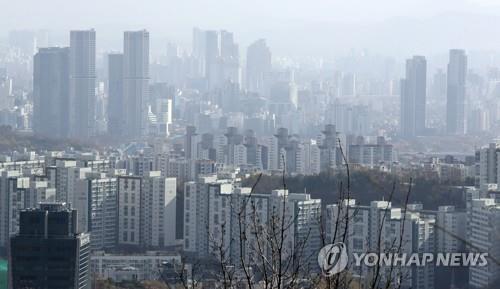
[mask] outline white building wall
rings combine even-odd
[[[130,176],[120,176],[118,179],[118,245],[140,245],[140,229],[141,221],[140,223],[141,201],[142,181],[140,177]]]
[[[468,233],[470,240],[471,248],[468,249],[472,252],[483,253],[487,253],[491,256],[499,256],[500,252],[500,206],[496,204],[494,199],[473,199],[468,212],[469,216],[469,222]],[[469,267],[469,286],[472,288],[482,288],[492,285],[500,276],[500,266],[489,260],[487,267]]]

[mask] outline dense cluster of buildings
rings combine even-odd
[[[345,241],[350,253],[365,253],[378,249],[383,251],[401,245],[400,250],[405,253],[484,252],[494,255],[500,242],[496,238],[499,209],[495,174],[486,175],[496,170],[496,155],[498,148],[494,145],[478,151],[479,185],[464,189],[465,208],[443,206],[434,211],[426,210],[419,204],[396,207],[388,201],[374,201],[364,206],[351,199],[346,199],[336,204],[322,204],[322,200],[312,198],[309,194],[277,190],[264,193],[255,193],[248,187],[241,186],[241,178],[249,174],[243,169],[248,163],[229,163],[228,151],[237,154],[236,144],[230,142],[238,136],[226,133],[226,145],[212,150],[198,139],[193,128],[188,128],[180,154],[174,149],[166,153],[138,143],[124,148],[103,153],[85,153],[72,151],[37,154],[33,152],[16,153],[2,156],[0,186],[0,245],[4,252],[10,251],[11,263],[16,264],[18,239],[36,243],[25,215],[59,212],[71,223],[71,230],[54,238],[70,239],[86,247],[86,259],[91,269],[81,273],[100,278],[112,278],[118,280],[158,279],[164,264],[180,263],[180,253],[202,259],[221,258],[238,268],[243,260],[246,266],[258,266],[260,255],[273,254],[268,242],[272,234],[266,226],[283,221],[286,225],[286,236],[283,240],[287,249],[282,256],[292,256],[300,246],[302,262],[311,273],[319,271],[314,257],[325,242]],[[381,138],[376,144],[365,144],[361,138],[349,147],[349,159],[372,168],[375,159],[384,158],[390,148]],[[403,268],[408,276],[402,284],[403,288],[436,288],[436,276],[444,273],[430,265],[424,268]],[[469,283],[477,288],[491,284],[500,276],[497,266],[492,262],[485,268],[469,268]],[[291,169],[290,162],[296,166],[301,162],[296,151],[290,161],[290,144],[279,141],[285,131],[281,130],[275,137],[276,145],[281,144],[281,156],[287,169]],[[335,141],[331,140],[334,151],[328,151],[328,137],[318,146],[319,154],[324,159],[339,152]],[[362,266],[350,268],[359,278],[369,280],[371,268]],[[196,165],[190,168],[193,174],[179,168],[180,161]],[[342,160],[328,160],[327,165],[330,169],[342,164]],[[450,270],[450,282],[458,285],[457,272]],[[26,280],[30,278],[13,270],[13,279]],[[273,175],[274,170],[254,167],[255,171]],[[84,257],[76,255],[75,268]],[[276,157],[276,170],[284,169],[277,163],[280,158]],[[241,231],[248,232],[242,242]],[[48,238],[40,230],[40,238]],[[257,252],[258,244],[266,244]],[[385,274],[383,278],[396,278]],[[37,254],[35,250],[25,254]]]
[[[177,188],[176,179],[162,176],[160,171],[148,171],[141,175],[130,176],[125,169],[118,169],[110,159],[100,159],[90,155],[74,158],[42,156],[31,154],[28,158],[18,159],[2,163],[1,211],[2,215],[1,237],[1,248],[7,248],[9,236],[19,232],[19,212],[23,209],[36,207],[39,202],[61,202],[69,204],[78,212],[78,220],[77,232],[91,232],[92,250],[107,249],[122,245],[134,245],[155,248],[163,248],[176,245],[175,225]]]
[[[387,273],[391,266],[381,266],[382,279],[391,278],[396,280],[399,273],[406,277],[399,281],[403,288],[453,288],[453,286],[462,286],[468,281],[469,288],[486,288],[495,284],[500,276],[500,268],[497,261],[500,239],[497,233],[500,227],[498,215],[500,208],[498,201],[498,192],[490,189],[480,189],[476,187],[468,187],[464,189],[466,208],[456,208],[452,206],[441,206],[435,211],[427,210],[420,204],[408,204],[402,207],[395,207],[389,201],[373,201],[367,205],[358,205],[355,200],[346,200],[342,203],[326,205],[326,229],[327,235],[333,242],[344,240],[348,247],[350,254],[362,254],[368,252],[397,252],[402,254],[445,253],[462,253],[467,252],[488,254],[488,266],[469,266],[468,279],[463,279],[464,269],[433,266],[414,266],[410,268],[403,267]],[[350,270],[363,278],[373,274],[373,267],[363,266],[356,266],[352,257]]]
[[[121,140],[135,140],[141,137],[164,137],[177,130],[176,118],[182,128],[185,123],[196,125],[200,132],[214,128],[233,126],[272,134],[278,127],[286,127],[293,131],[305,134],[312,130],[319,131],[324,123],[332,123],[345,133],[360,135],[372,133],[376,129],[373,125],[374,108],[354,98],[359,91],[370,95],[373,84],[355,85],[359,81],[354,73],[336,71],[329,67],[325,68],[333,78],[298,86],[302,79],[296,75],[297,64],[273,63],[271,50],[263,38],[247,46],[246,57],[242,57],[233,33],[226,31],[205,30],[194,28],[191,49],[187,52],[171,42],[158,58],[151,52],[149,31],[124,31],[122,52],[106,52],[101,55],[97,47],[95,30],[70,31],[69,45],[51,46],[49,41],[37,41],[37,34],[24,31],[13,31],[10,36],[9,50],[0,53],[0,125],[10,125],[15,130],[53,137],[86,140],[90,137],[108,135]],[[388,87],[392,80],[388,80],[383,85]],[[380,94],[390,94],[388,89]]]
[[[162,279],[162,274],[184,262],[216,259],[239,275],[248,269],[256,279],[263,259],[276,256],[275,238],[281,239],[279,259],[293,259],[301,274],[318,274],[317,255],[324,243],[343,241],[351,254],[398,249],[405,254],[483,252],[496,256],[500,250],[500,218],[500,146],[496,143],[477,150],[475,154],[455,156],[452,148],[450,153],[418,153],[403,146],[426,136],[455,136],[484,133],[497,122],[496,105],[488,101],[499,95],[499,71],[483,78],[468,69],[466,51],[451,49],[446,73],[439,69],[431,79],[427,77],[428,59],[419,55],[407,60],[403,81],[392,63],[383,59],[384,77],[376,78],[367,67],[324,61],[301,63],[274,57],[264,38],[249,44],[244,59],[232,32],[195,29],[189,52],[170,42],[158,58],[151,53],[149,31],[124,31],[122,52],[98,53],[95,30],[70,31],[68,46],[50,46],[45,33],[12,32],[9,51],[0,51],[0,124],[27,135],[66,141],[73,140],[84,146],[99,143],[113,144],[105,148],[79,151],[69,147],[64,150],[11,151],[0,156],[0,255],[9,255],[11,285],[16,289],[43,283],[46,288],[89,288],[95,279],[134,280]],[[244,178],[261,173],[266,175],[303,176],[344,172],[347,162],[352,170],[373,170],[438,180],[449,185],[464,184],[463,207],[441,206],[432,212],[418,204],[402,205],[374,199],[367,205],[345,198],[332,205],[305,192],[293,192],[284,188],[258,194],[241,184]],[[432,266],[403,268],[404,280],[382,270],[381,280],[394,280],[403,288],[431,289],[468,283],[473,289],[492,285],[500,276],[499,266],[491,261],[487,267],[443,270]],[[362,282],[371,279],[373,268],[349,265],[353,276]],[[363,54],[363,61],[346,61],[376,63],[381,60]],[[215,270],[213,264],[206,264],[205,273]],[[46,274],[56,267],[57,274]],[[191,263],[180,270],[189,270]],[[23,270],[28,266],[38,270]]]
[[[382,77],[360,64],[358,57],[336,60],[335,65],[323,59],[304,63],[286,59],[275,60],[265,40],[260,39],[250,44],[243,56],[233,33],[226,31],[205,30],[194,28],[191,49],[186,50],[170,42],[160,54],[150,48],[150,33],[144,30],[124,32],[122,52],[98,52],[95,30],[71,31],[68,46],[51,46],[46,32],[12,31],[8,50],[0,53],[0,124],[9,125],[18,130],[64,138],[69,137],[84,140],[90,136],[110,135],[128,140],[146,136],[165,137],[176,129],[175,118],[196,125],[200,130],[225,125],[271,133],[280,126],[302,134],[317,130],[322,124],[331,123],[344,133],[358,135],[386,134],[412,140],[416,137],[437,136],[484,135],[495,128],[498,116],[495,98],[498,94],[499,72],[491,67],[486,76],[476,73],[468,63],[467,51],[456,49],[450,50],[446,69],[436,67],[423,56],[414,56],[406,61],[406,69],[401,71],[391,62],[365,56],[364,60],[379,63],[387,73]]]

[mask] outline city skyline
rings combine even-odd
[[[352,49],[369,49],[377,53],[402,56],[416,54],[431,54],[452,48],[463,48],[467,50],[494,50],[499,43],[486,32],[497,24],[500,6],[493,1],[481,0],[442,1],[428,5],[422,1],[402,1],[385,0],[378,3],[369,3],[359,0],[355,3],[340,6],[334,1],[318,1],[313,5],[308,6],[298,1],[287,4],[288,9],[274,9],[284,13],[272,13],[274,6],[280,7],[280,2],[267,3],[268,9],[256,9],[250,5],[220,2],[211,5],[203,4],[206,9],[191,9],[189,3],[164,3],[166,11],[173,9],[178,12],[165,19],[161,17],[161,9],[153,8],[159,3],[148,1],[137,7],[141,13],[133,13],[131,2],[121,2],[121,16],[117,20],[111,13],[114,2],[100,3],[101,9],[88,9],[92,4],[82,6],[77,4],[69,8],[65,15],[72,15],[78,13],[78,17],[73,17],[63,21],[64,17],[57,17],[49,24],[31,18],[21,21],[27,14],[17,15],[24,9],[16,9],[15,5],[7,6],[4,13],[14,17],[2,17],[4,30],[0,35],[7,35],[9,30],[20,29],[46,29],[54,31],[53,45],[61,45],[68,23],[76,29],[94,28],[100,31],[99,41],[105,50],[119,49],[121,40],[117,33],[127,30],[147,29],[159,39],[152,46],[154,53],[160,46],[159,40],[177,42],[186,47],[190,41],[190,31],[193,26],[205,27],[209,29],[226,29],[240,35],[243,46],[247,46],[256,38],[266,38],[279,54],[285,56],[301,56],[322,55],[326,57],[347,53]],[[46,6],[37,7],[38,15],[53,16],[54,10],[46,9],[52,5],[48,2]],[[292,31],[304,41],[298,45],[283,34],[287,30]],[[30,25],[19,25],[9,20],[15,19]],[[202,17],[201,10],[214,17]],[[404,41],[398,43],[394,41],[395,35]],[[27,5],[28,9],[35,9],[34,5]],[[445,42],[441,35],[447,35]],[[252,19],[265,19],[258,22]],[[455,31],[464,31],[462,35]],[[108,21],[101,19],[114,19]]]
[[[343,289],[498,289],[500,280],[500,46],[493,28],[500,25],[500,4],[492,0],[384,0],[322,1],[230,1],[204,2],[89,0],[64,3],[60,0],[31,3],[21,0],[7,4],[0,12],[0,288],[94,289],[111,288]]]

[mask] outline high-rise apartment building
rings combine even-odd
[[[335,168],[342,162],[343,162],[342,155],[340,152],[339,142],[338,142],[336,126],[335,125],[327,124],[322,132],[322,138],[321,145],[319,145],[320,153],[320,168],[321,172],[327,172]]]
[[[500,164],[499,162],[500,150],[499,144],[495,143],[491,143],[486,147],[481,148],[476,151],[476,153],[478,156],[478,167],[477,185],[481,188],[486,188],[492,185],[497,186],[499,178],[499,172],[498,168]]]
[[[85,178],[77,181],[77,193],[79,197],[76,201],[76,205],[83,209],[78,210],[79,214],[85,214],[88,219],[87,228],[91,238],[92,246],[92,250],[101,250],[113,248],[117,244],[118,222],[117,179],[113,177],[107,177],[105,173],[94,172],[86,174]]]
[[[500,230],[500,207],[495,201],[495,199],[486,199],[473,199],[467,212],[469,220],[468,229],[469,242],[470,246],[469,251],[476,253],[487,253],[494,258],[500,251],[500,237],[498,233]],[[488,263],[486,267],[474,266],[469,267],[469,284],[470,288],[487,288],[496,282],[500,276],[500,266],[494,260],[488,259]]]
[[[366,166],[372,168],[380,166],[384,166],[391,167],[393,160],[393,146],[385,141],[384,137],[377,137],[377,144],[368,144],[364,143],[364,140],[355,144],[349,145],[348,150],[348,159],[351,164],[356,164]]]
[[[466,86],[467,64],[467,57],[464,50],[452,49],[454,50],[450,50],[448,67],[447,72],[447,92],[446,115],[446,130],[448,134],[456,134],[460,135],[465,133],[465,100]]]
[[[436,248],[436,252],[456,252],[458,253],[465,252],[465,244],[462,240],[466,239],[467,229],[467,215],[465,211],[461,211],[452,206],[439,206],[436,216],[436,235],[437,239]]]
[[[108,127],[108,134],[115,136],[123,136],[125,133],[125,117],[124,113],[125,103],[123,87],[124,86],[123,79],[123,54],[108,54],[108,107],[107,111],[108,121],[107,123]]]
[[[42,181],[34,180],[18,171],[14,170],[6,170],[0,169],[0,248],[5,249],[8,244],[8,238],[19,232],[19,222],[20,224],[19,214],[23,209],[36,207],[39,202],[51,201],[55,201],[55,190],[48,187],[47,181]]]
[[[217,31],[205,31],[205,76],[208,82],[208,88],[211,89],[216,87],[220,85],[220,78],[221,74],[220,72],[219,57],[220,53],[219,36]]]
[[[187,182],[184,185],[184,242],[183,247],[186,252],[198,252],[199,256],[208,256],[208,224],[207,215],[209,204],[209,190],[215,190],[220,193],[226,193],[232,191],[232,184],[223,180],[218,181],[216,176],[208,176],[204,177],[200,177],[197,181]]]
[[[192,44],[192,56],[195,58],[196,62],[195,75],[201,77],[205,75],[205,35],[204,31],[199,28],[195,28],[194,27],[192,37],[193,35]]]
[[[197,146],[198,134],[196,134],[196,127],[192,126],[187,126],[186,129],[186,133],[184,143],[184,148],[185,158],[188,159],[196,159],[197,155],[198,155],[197,150]]]
[[[140,225],[141,193],[142,181],[141,177],[133,176],[120,176],[118,179],[118,234],[117,238],[119,245],[133,245],[138,246],[140,243]]]
[[[240,84],[241,81],[240,76],[239,53],[239,46],[235,43],[233,33],[223,30],[220,33],[220,47],[221,69],[221,80],[224,82],[230,82]]]
[[[176,245],[176,199],[177,195],[176,178],[169,178],[162,176],[160,171],[149,171],[140,177],[136,176],[118,176],[117,219],[117,240],[119,245],[126,245],[141,246],[145,248],[162,248]]]
[[[369,206],[359,205],[352,199],[339,204],[328,205],[326,211],[326,228],[327,240],[334,243],[344,240],[349,254],[362,254],[368,252],[386,252],[397,251],[408,256],[412,254],[435,253],[435,217],[412,211],[413,207],[421,209],[419,205],[409,205],[406,213],[400,208],[393,208],[391,203],[386,201],[372,201]],[[379,279],[385,281],[390,279],[394,282],[401,282],[402,288],[434,289],[434,266],[410,267],[400,267],[390,270],[390,266],[381,266]],[[363,265],[359,266],[351,261],[351,271],[355,274],[361,276],[369,276],[376,268]],[[399,276],[406,276],[400,281]]]
[[[271,78],[271,52],[264,39],[260,39],[251,44],[247,49],[246,80],[246,86],[248,91],[257,93],[268,98],[270,92]]]
[[[401,132],[401,136],[406,137],[413,137],[424,134],[425,132],[426,100],[426,77],[427,63],[425,57],[421,56],[414,56],[414,57],[406,61],[406,78],[401,81],[401,118],[400,122]]]
[[[320,231],[320,212],[321,204],[320,200],[311,199],[309,194],[291,194],[286,190],[275,190],[267,194],[250,193],[252,188],[244,187],[235,187],[230,180],[217,179],[216,176],[200,177],[197,181],[185,183],[184,207],[184,251],[195,252],[200,256],[220,256],[220,247],[227,253],[225,257],[229,263],[234,265],[239,264],[241,251],[246,264],[260,264],[259,254],[271,254],[272,249],[263,238],[273,238],[268,235],[273,230],[264,226],[280,226],[282,219],[284,224],[283,230],[284,246],[282,257],[285,259],[292,254],[298,258],[305,258],[300,261],[306,267],[313,263],[308,257],[318,252],[321,246]],[[245,240],[240,240],[241,231],[250,233],[245,234]],[[261,253],[257,252],[257,243],[262,243]]]
[[[177,194],[176,189],[176,179],[162,176],[160,171],[151,171],[148,175],[143,177],[141,199],[141,208],[140,212],[141,222],[140,226],[141,232],[142,245],[146,247],[163,247],[175,245],[176,237],[176,198]],[[129,214],[133,217],[133,206]]]
[[[139,31],[125,31],[124,36],[123,74],[123,97],[125,105],[123,112],[125,119],[124,123],[126,128],[126,133],[128,138],[137,138],[143,135],[145,131],[147,112],[146,104],[149,93],[149,32],[145,30]]]
[[[58,138],[63,138],[68,136],[69,130],[69,82],[69,48],[41,48],[34,58],[33,83],[33,95],[34,101],[33,110],[33,128],[36,134]]]
[[[70,31],[70,47],[69,70],[70,77],[69,120],[70,137],[80,139],[87,139],[95,134],[96,126],[96,119],[95,115],[96,107],[96,35],[95,30],[84,30],[80,31]]]
[[[75,209],[79,209],[75,205],[75,188],[76,182],[80,179],[85,178],[85,174],[91,172],[92,168],[78,167],[76,159],[57,159],[54,166],[47,166],[46,171],[47,178],[49,183],[49,187],[56,189],[56,201],[68,203],[72,204]]]

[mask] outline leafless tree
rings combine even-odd
[[[267,198],[267,216],[262,216],[258,196],[254,192],[263,174],[259,175],[248,194],[237,194],[230,200],[232,224],[222,222],[218,228],[218,234],[209,233],[209,240],[218,268],[217,288],[280,289],[310,288],[349,289],[360,287],[362,282],[368,285],[363,288],[378,289],[400,288],[401,284],[393,275],[401,277],[402,269],[397,267],[384,268],[378,263],[362,281],[353,275],[354,269],[349,267],[344,272],[331,276],[322,276],[317,266],[310,266],[308,260],[316,259],[316,255],[306,253],[306,248],[310,239],[319,237],[322,246],[337,242],[347,243],[354,232],[350,227],[359,212],[357,206],[352,207],[350,201],[354,199],[351,190],[351,174],[348,160],[339,139],[339,149],[345,171],[346,179],[339,182],[335,224],[328,235],[325,227],[326,218],[332,218],[321,210],[317,219],[319,232],[308,229],[299,240],[295,235],[298,213],[293,210],[288,194],[284,193],[272,201]],[[412,186],[411,178],[404,200],[400,230],[389,243],[383,234],[391,213],[390,205],[398,188],[394,182],[388,197],[387,207],[382,209],[382,215],[378,227],[376,247],[370,249],[379,254],[385,252],[399,253],[403,250],[406,213]],[[282,188],[285,193],[287,189],[285,159],[282,154],[283,167],[282,178]],[[225,238],[227,230],[233,231],[229,240]]]
[[[197,277],[198,272],[201,266],[201,264],[198,259],[193,262],[188,262],[185,257],[182,257],[179,263],[175,262],[171,263],[172,268],[167,268],[174,271],[175,277],[173,280],[168,280],[165,275],[166,268],[164,267],[159,269],[159,276],[161,280],[168,288],[173,289],[177,288],[188,289],[196,289],[200,283]]]

